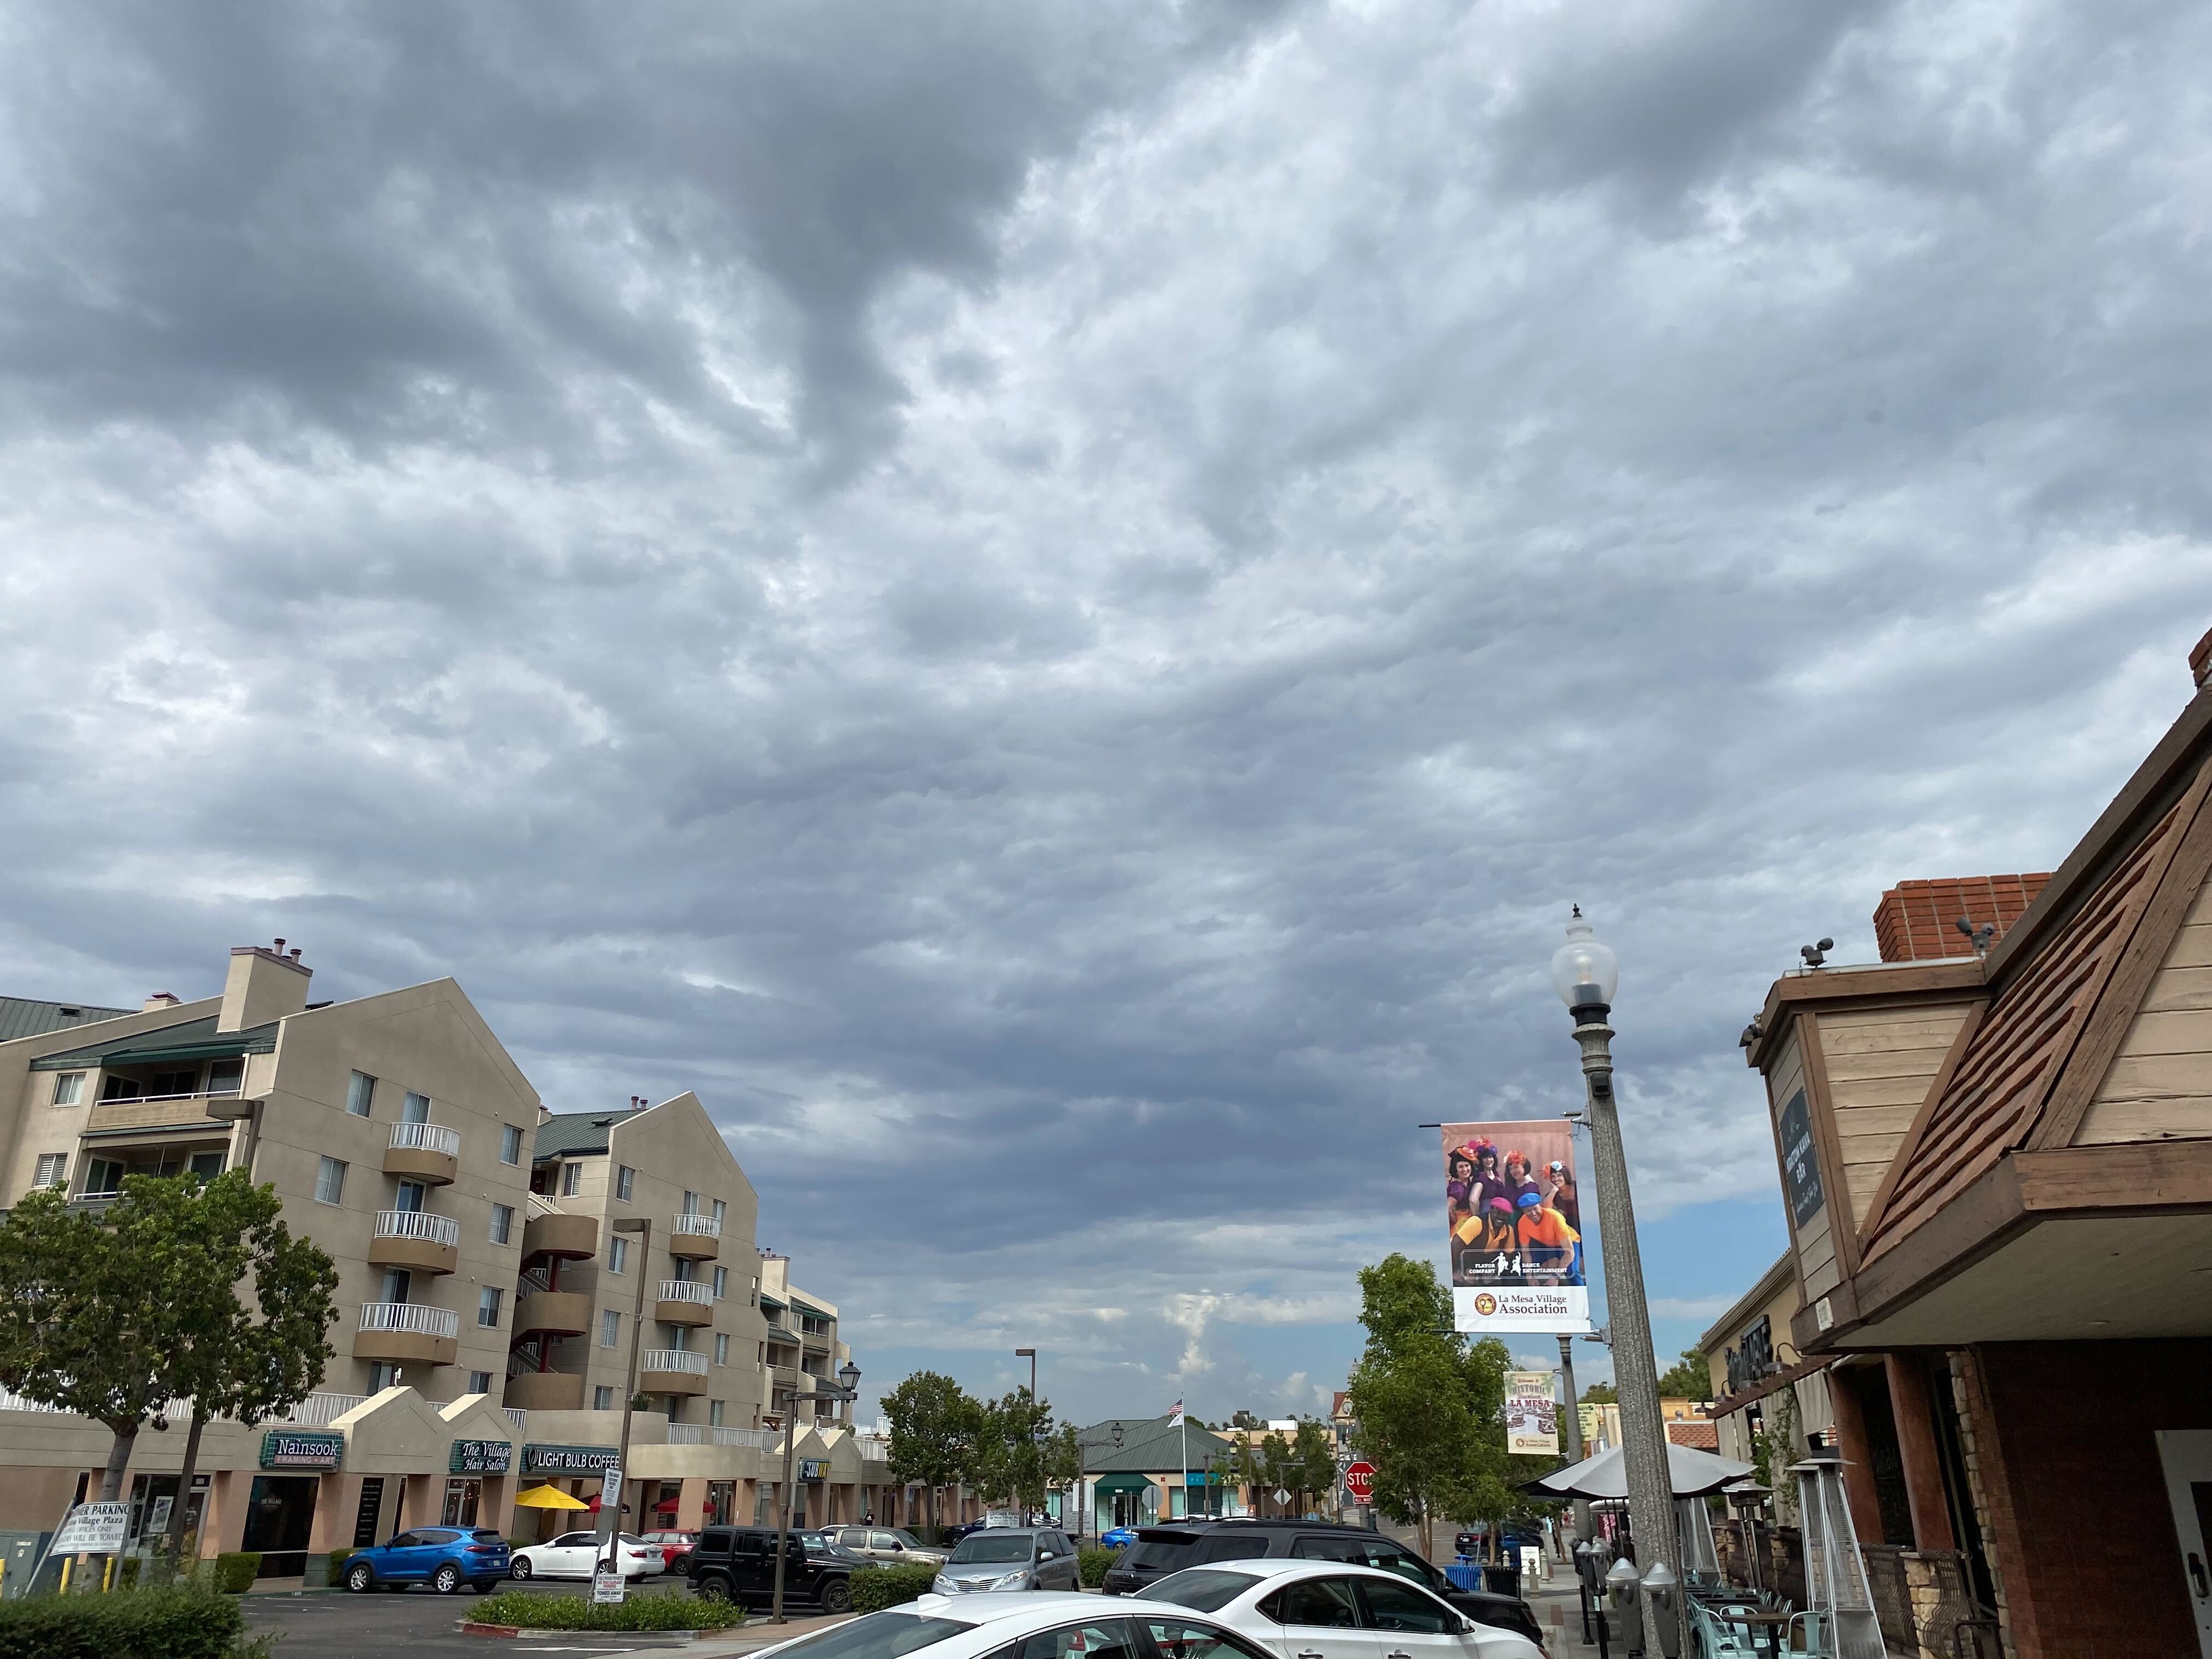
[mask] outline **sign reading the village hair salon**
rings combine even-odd
[[[452,1443],[449,1472],[454,1474],[501,1474],[508,1473],[512,1466],[513,1445],[509,1441],[457,1440]]]
[[[526,1472],[536,1474],[602,1474],[619,1466],[619,1450],[615,1447],[560,1445],[532,1443],[524,1445],[523,1467]]]
[[[264,1434],[260,1448],[259,1464],[263,1468],[298,1469],[332,1471],[340,1468],[347,1444],[343,1434],[270,1431]]]
[[[1780,1113],[1778,1132],[1786,1188],[1795,1224],[1801,1228],[1809,1224],[1823,1206],[1825,1200],[1804,1090],[1799,1089]]]

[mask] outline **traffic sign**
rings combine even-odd
[[[1286,1504],[1290,1500],[1291,1495],[1287,1489],[1279,1486],[1273,1495],[1277,1504]]]
[[[618,1570],[613,1571],[599,1571],[594,1574],[592,1602],[596,1605],[620,1605],[623,1603],[626,1583],[624,1574]]]
[[[1364,1504],[1370,1502],[1376,1470],[1371,1463],[1364,1460],[1352,1462],[1345,1471],[1345,1485],[1356,1502]]]

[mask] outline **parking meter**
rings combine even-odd
[[[1641,1578],[1647,1627],[1662,1659],[1680,1659],[1682,1647],[1680,1583],[1666,1562],[1655,1562]]]
[[[1634,1565],[1625,1559],[1615,1562],[1607,1574],[1605,1582],[1609,1607],[1624,1653],[1641,1653],[1644,1648],[1639,1577]]]

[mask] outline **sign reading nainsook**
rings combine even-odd
[[[337,1469],[343,1462],[346,1444],[343,1434],[273,1430],[264,1434],[258,1461],[261,1468],[329,1471]]]

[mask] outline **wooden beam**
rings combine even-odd
[[[1953,1551],[1957,1547],[1943,1477],[1924,1355],[1918,1352],[1890,1352],[1886,1357],[1885,1369],[1914,1534],[1913,1548],[1923,1553]]]
[[[2016,1167],[2018,1188],[2024,1212],[2040,1217],[2212,1207],[2212,1139],[2124,1143],[2018,1153],[2007,1161]]]

